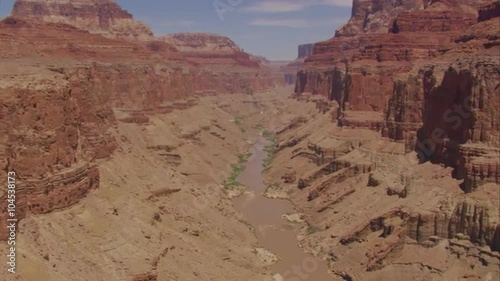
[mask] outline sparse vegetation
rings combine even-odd
[[[275,183],[270,184],[268,187],[268,188],[273,189],[277,189],[281,187],[279,183],[273,182]]]
[[[225,180],[223,184],[226,189],[234,189],[241,185],[240,184],[237,180],[238,177],[245,168],[245,167],[242,162],[237,164],[235,164],[231,165],[232,169],[231,175]]]
[[[239,126],[242,125],[243,117],[241,116],[236,116],[234,119],[234,123]]]
[[[260,124],[255,124],[257,125],[253,125],[252,128],[259,130],[263,130],[263,126]]]
[[[276,142],[276,140],[273,132],[270,131],[266,129],[265,129],[263,130],[262,131],[262,136],[269,140],[270,141],[274,143]]]
[[[266,138],[270,143],[264,148],[264,150],[267,154],[267,156],[265,160],[264,158],[263,165],[264,171],[266,171],[270,169],[275,156],[276,140],[276,138],[272,132],[268,130],[263,130],[262,132],[262,136]]]
[[[239,164],[243,164],[247,162],[247,161],[251,155],[251,154],[252,153],[248,152],[244,154],[238,154]]]
[[[245,219],[240,219],[239,222],[240,222],[248,227],[250,231],[251,231],[255,234],[256,234],[255,231],[255,227],[249,222]]]
[[[237,116],[233,119],[234,124],[236,124],[239,128],[242,134],[245,134],[246,132],[246,130],[243,125],[243,121],[244,117],[242,116]]]
[[[309,235],[311,235],[319,231],[320,229],[318,227],[314,226],[309,226],[307,229],[308,236]]]
[[[267,184],[266,192],[264,193],[268,193],[268,192],[277,190],[281,188],[281,185],[278,183],[274,182],[268,185]]]
[[[275,199],[289,199],[289,190],[283,187],[280,183],[274,182],[267,186],[266,190],[264,194],[265,197]]]

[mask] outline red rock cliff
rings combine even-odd
[[[289,63],[285,66],[282,69],[285,74],[285,79],[288,84],[292,84],[292,85],[296,83],[296,74],[301,68],[306,58],[310,56],[313,52],[314,48],[314,44],[303,44],[298,46],[298,54],[297,59]]]
[[[413,11],[423,9],[425,6],[425,2],[430,2],[427,0],[392,0],[388,1],[374,0],[354,0],[352,9],[351,18],[347,24],[342,27],[336,32],[336,36],[355,36],[364,33],[386,33],[389,28],[392,21],[401,11]]]
[[[301,44],[303,45],[299,45],[298,50],[298,59],[304,59],[306,58],[313,53],[314,44]]]
[[[337,102],[339,110],[333,115],[338,118],[340,125],[358,126],[382,129],[383,136],[406,142],[407,151],[418,150],[422,161],[430,160],[455,167],[454,177],[464,180],[462,188],[468,192],[486,182],[499,182],[498,139],[500,129],[498,123],[499,94],[497,85],[500,69],[495,60],[499,53],[498,32],[498,1],[435,1],[354,1],[352,18],[332,39],[315,44],[313,55],[307,58],[301,71],[297,73],[296,94],[307,92],[322,95]],[[459,106],[471,109],[465,113],[467,118],[455,115]],[[436,142],[432,139],[437,129],[440,134]]]
[[[195,62],[203,64],[233,64],[254,67],[259,67],[259,62],[252,59],[249,54],[243,52],[230,38],[216,34],[198,33],[179,33],[160,38],[164,41],[172,45],[185,55],[186,59]]]
[[[9,17],[0,22],[0,61],[3,66],[0,70],[0,100],[0,122],[5,125],[0,128],[1,180],[6,178],[6,171],[16,171],[18,184],[18,219],[67,207],[77,202],[93,189],[99,187],[99,172],[93,163],[99,159],[110,157],[117,148],[113,133],[117,120],[113,111],[134,112],[134,118],[124,118],[125,121],[148,122],[147,115],[172,111],[169,101],[206,94],[244,92],[265,89],[279,83],[268,71],[250,58],[228,39],[217,38],[206,44],[215,48],[204,48],[197,45],[196,41],[183,41],[197,56],[191,57],[185,52],[160,39],[151,38],[147,41],[123,39],[150,37],[149,30],[135,29],[130,15],[119,8],[113,1],[17,1],[13,17]],[[5,226],[5,193],[0,193],[0,239],[5,239],[7,234]],[[213,57],[214,61],[209,66],[203,63]]]
[[[25,18],[31,21],[35,20],[49,22],[70,24],[78,28],[85,29],[92,33],[100,34],[107,37],[116,37],[134,39],[151,39],[153,34],[149,27],[142,23],[134,20],[131,14],[124,10],[113,0],[17,0],[12,11],[12,16]]]

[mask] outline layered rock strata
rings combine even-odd
[[[424,276],[428,280],[452,279],[457,276],[480,279],[486,276],[499,277],[495,270],[500,263],[498,238],[500,234],[500,218],[498,214],[499,184],[491,181],[477,181],[478,188],[467,194],[460,187],[462,180],[452,179],[453,169],[430,163],[419,164],[417,152],[408,153],[404,143],[381,137],[379,132],[359,127],[341,127],[336,123],[332,123],[330,114],[323,112],[309,103],[304,105],[314,109],[306,113],[311,118],[301,124],[289,119],[290,124],[278,131],[278,151],[266,176],[268,183],[273,186],[280,185],[280,190],[304,213],[309,226],[299,238],[301,245],[321,258],[328,260],[330,267],[335,274],[356,280],[418,280]],[[304,103],[298,98],[297,103]]]
[[[118,148],[114,133],[119,120],[124,123],[147,124],[151,116],[189,108],[197,103],[192,98],[219,93],[251,93],[269,88],[281,82],[270,71],[254,61],[228,38],[213,35],[175,36],[175,42],[167,43],[163,38],[153,38],[149,29],[135,21],[113,1],[32,1],[18,0],[11,15],[0,22],[0,57],[2,61],[0,95],[3,105],[0,109],[0,120],[4,125],[0,130],[3,136],[0,140],[1,167],[0,178],[5,179],[9,170],[16,172],[23,200],[18,215],[19,220],[30,214],[45,213],[70,206],[99,186],[99,172],[94,167],[96,161],[109,158]],[[6,228],[2,227],[0,239],[6,238]],[[1,205],[0,217],[4,217],[6,208]],[[80,166],[88,167],[77,173]],[[187,102],[174,102],[180,98]],[[6,193],[1,193],[0,197],[5,199]]]
[[[296,94],[309,93],[323,96],[338,103],[340,107],[334,115],[341,126],[362,127],[381,131],[382,135],[405,143],[407,153],[416,149],[422,161],[430,160],[455,167],[455,177],[464,180],[463,189],[469,192],[483,183],[490,182],[498,183],[498,141],[499,127],[498,122],[499,94],[496,82],[499,72],[495,58],[498,53],[498,38],[495,34],[498,18],[498,3],[455,1],[404,1],[385,6],[377,1],[354,1],[353,14],[350,22],[337,31],[336,36],[328,41],[316,43],[313,54],[306,60],[303,69],[297,74]],[[475,151],[468,154],[468,148]]]
[[[313,52],[314,46],[314,44],[303,44],[298,46],[298,54],[297,59],[287,64],[286,66],[282,67],[283,72],[285,73],[285,77],[286,83],[291,84],[293,84],[292,85],[296,83],[296,79],[297,73],[300,69],[306,58],[310,56]]]
[[[179,33],[160,38],[164,41],[170,44],[185,55],[186,59],[201,64],[216,64],[233,65],[253,67],[259,67],[259,62],[251,59],[250,55],[244,52],[230,39],[224,36],[215,34],[199,33]]]
[[[316,118],[314,122],[279,132],[280,150],[268,178],[271,182],[276,176],[287,180],[290,173],[295,175],[296,181],[281,182],[283,190],[307,216],[310,224],[318,233],[305,235],[301,245],[308,245],[310,250],[328,260],[334,273],[346,280],[418,280],[423,276],[427,280],[470,278],[475,279],[494,278],[499,276],[491,270],[500,263],[498,238],[500,234],[498,206],[500,152],[498,115],[500,94],[497,83],[499,75],[498,1],[369,1],[354,1],[351,21],[337,31],[334,38],[315,44],[313,54],[307,58],[297,76],[295,92],[297,101],[308,102],[322,98],[329,114],[322,110],[310,114]],[[322,152],[331,149],[343,152],[337,156],[324,157]],[[476,272],[457,268],[450,263],[451,258],[464,267],[473,267]],[[354,144],[347,136],[356,138],[360,141]],[[335,123],[329,124],[323,122],[331,118]]]
[[[123,9],[116,3],[112,0],[43,0],[25,0],[21,1],[16,1],[11,15],[27,19],[31,22],[38,21],[58,23],[65,23],[90,32],[113,38],[121,38],[147,40],[152,39],[153,34],[150,28],[146,25],[138,21],[134,20],[132,15]]]

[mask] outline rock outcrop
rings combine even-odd
[[[133,19],[132,15],[123,9],[113,0],[17,0],[12,11],[12,16],[28,19],[31,21],[40,21],[58,23],[65,23],[90,32],[113,38],[121,38],[147,40],[152,39],[153,34],[150,28],[146,25]]]
[[[115,140],[110,131],[116,122],[113,112],[104,95],[93,91],[92,85],[83,80],[79,72],[64,74],[41,68],[24,68],[18,64],[16,73],[16,62],[12,62],[13,68],[3,70],[0,91],[3,106],[0,110],[0,119],[4,125],[1,130],[5,137],[0,145],[3,154],[1,178],[6,177],[6,171],[15,171],[18,182],[18,220],[29,214],[44,213],[69,206],[77,202],[91,190],[99,186],[99,172],[91,163],[95,160],[109,157],[117,147]],[[6,232],[0,230],[0,239],[5,239]],[[0,216],[4,216],[6,208],[2,208]]]
[[[500,13],[500,2],[498,1],[492,1],[492,2],[486,5],[486,4],[480,7],[479,12],[478,19],[480,22],[489,20],[490,19],[497,17]]]
[[[340,107],[335,114],[340,126],[363,127],[381,131],[382,136],[405,142],[407,152],[414,150],[418,152],[422,161],[429,160],[456,168],[455,177],[464,180],[463,189],[468,192],[485,182],[498,182],[498,143],[499,126],[498,122],[499,94],[496,82],[500,71],[494,57],[498,54],[498,36],[494,34],[498,18],[498,2],[478,1],[395,1],[391,2],[373,1],[354,1],[352,17],[348,23],[338,30],[335,37],[327,41],[316,43],[313,54],[306,59],[302,70],[297,73],[296,94],[311,93],[323,96],[338,103]],[[373,117],[379,111],[383,116]],[[469,153],[470,148],[476,152]]]
[[[200,33],[178,33],[163,37],[161,38],[165,41],[172,44],[179,50],[183,52],[210,53],[212,52],[217,53],[226,53],[243,52],[230,38],[220,35],[216,34]]]
[[[85,162],[77,163],[67,168],[58,163],[54,166],[58,171],[50,172],[44,176],[44,179],[24,180],[18,183],[16,187],[16,195],[18,199],[16,202],[16,219],[21,220],[30,215],[42,214],[49,213],[53,211],[66,208],[77,203],[92,190],[98,188],[100,183],[98,168]],[[23,171],[17,164],[16,160],[27,160],[22,156],[17,159],[9,158],[13,163],[13,167],[7,167],[11,170]],[[7,231],[2,230],[0,233],[0,239],[5,240],[8,236]],[[0,212],[0,220],[7,221],[8,217],[6,212]],[[7,210],[7,203],[1,203],[0,205],[3,209]],[[27,179],[26,173],[19,175],[21,179]],[[4,222],[0,223],[6,228]],[[24,170],[29,171],[29,169]]]
[[[429,257],[435,254],[442,263],[450,255],[470,255],[484,261],[483,265],[498,265],[499,235],[498,199],[500,162],[500,94],[498,80],[500,76],[498,22],[500,15],[497,1],[354,1],[351,21],[337,31],[335,37],[315,44],[313,54],[306,58],[297,75],[295,92],[298,101],[308,101],[321,96],[335,124],[322,126],[320,135],[312,125],[306,136],[307,128],[280,132],[297,140],[278,153],[282,161],[285,154],[295,161],[297,156],[302,156],[304,168],[295,168],[297,180],[289,194],[295,204],[310,212],[310,220],[323,226],[325,234],[308,240],[313,248],[325,247],[324,254],[332,257],[333,268],[354,280],[388,280],[408,256],[413,255],[412,262],[425,263],[426,258],[418,257],[421,249],[429,249]],[[350,131],[361,140],[358,146],[351,144],[345,152],[331,159],[316,153],[331,145],[306,146],[302,138],[332,139],[339,152]],[[372,198],[378,192],[390,199],[376,198],[382,202],[372,204],[365,196]],[[372,142],[363,143],[367,130],[375,131]],[[342,210],[355,204],[362,215]],[[446,276],[447,267],[440,267],[438,275]],[[439,245],[446,245],[447,253],[438,252]],[[362,222],[347,224],[364,216],[369,216]],[[400,279],[413,280],[405,271]],[[352,264],[354,259],[359,260],[361,270]],[[322,107],[317,118],[326,119]]]
[[[179,33],[160,38],[161,40],[173,46],[182,53],[183,53],[186,59],[195,63],[206,65],[209,64],[234,65],[241,66],[254,67],[258,68],[260,65],[259,61],[252,60],[250,55],[242,51],[232,40],[227,37],[215,34],[199,33]]]
[[[456,168],[455,177],[465,180],[462,187],[467,193],[485,182],[499,183],[498,166],[499,131],[498,118],[500,103],[500,93],[496,82],[500,72],[496,59],[499,47],[498,38],[495,34],[499,12],[496,18],[480,21],[466,29],[462,35],[454,37],[449,51],[438,57],[437,61],[430,62],[420,61],[408,75],[404,75],[394,83],[394,98],[402,97],[407,101],[393,109],[389,107],[387,111],[388,137],[405,140],[410,148],[414,147],[418,151],[422,161],[430,160],[437,163],[442,163]],[[495,5],[489,5],[482,9],[483,13],[489,9],[495,11]]]
[[[95,167],[95,161],[108,158],[119,148],[114,133],[118,122],[145,124],[151,115],[186,109],[195,104],[188,99],[203,95],[212,95],[218,93],[248,93],[266,89],[281,82],[269,70],[253,60],[228,38],[211,35],[175,35],[171,45],[161,38],[153,38],[150,29],[135,21],[113,1],[30,1],[18,0],[11,16],[0,22],[0,59],[2,64],[0,90],[0,119],[2,123],[0,143],[1,167],[0,178],[6,178],[6,171],[16,171],[21,199],[18,220],[32,214],[45,213],[71,206],[99,186],[99,172]],[[0,239],[4,239],[7,234],[2,218]],[[1,205],[0,218],[4,217],[6,208]],[[175,103],[176,99],[189,100],[185,103]],[[5,198],[6,193],[0,193],[0,198]]]
[[[343,111],[344,117],[340,120],[333,114],[326,113],[312,101],[320,100],[321,95],[301,94],[294,101],[311,110],[307,111],[308,119],[303,123],[295,123],[290,118],[283,129],[277,131],[278,146],[271,168],[266,176],[269,183],[281,177],[281,192],[286,194],[306,219],[315,232],[304,231],[300,242],[305,248],[329,261],[330,268],[339,275],[353,280],[420,280],[424,275],[426,280],[452,280],[458,276],[466,276],[478,280],[487,276],[497,278],[498,274],[494,273],[500,262],[498,243],[500,220],[498,213],[499,184],[495,180],[492,163],[498,160],[497,148],[493,145],[471,141],[456,147],[460,153],[436,146],[434,157],[442,159],[420,163],[414,147],[403,141],[406,133],[412,131],[419,137],[426,127],[434,128],[439,126],[436,121],[425,121],[422,117],[431,114],[427,109],[438,113],[443,110],[435,107],[447,105],[445,95],[457,96],[453,91],[440,92],[441,102],[426,102],[426,97],[411,91],[421,87],[406,84],[402,81],[396,97],[391,97],[391,106],[400,102],[407,104],[408,109],[393,111],[407,118],[415,118],[415,124],[408,123],[401,127],[401,139],[381,138],[380,131],[383,127],[370,126],[376,122],[375,111],[363,112],[353,110]],[[466,161],[473,164],[470,170],[474,173],[469,179],[477,186],[469,190],[460,188],[468,183],[457,175],[464,172],[456,166],[440,164],[449,158],[453,161]],[[461,89],[460,83],[469,84],[465,76],[455,81],[456,88]],[[435,75],[437,81],[442,81],[445,72],[454,70],[445,68],[442,75]],[[473,73],[480,75],[482,67],[478,69]],[[488,83],[480,82],[481,87],[487,87]],[[425,77],[424,72],[413,79]],[[378,123],[384,125],[384,116]],[[338,111],[333,105],[329,110]],[[293,173],[295,181],[289,180]],[[443,131],[452,132],[443,126]],[[482,113],[476,110],[477,117]],[[465,129],[473,134],[474,130]]]
[[[303,44],[298,46],[298,59],[304,59],[311,55],[313,52],[314,44]]]
[[[286,83],[291,84],[293,84],[292,85],[296,83],[296,79],[297,73],[300,69],[306,58],[310,56],[313,52],[314,46],[314,44],[303,44],[298,46],[298,54],[297,59],[287,64],[286,66],[282,67],[282,71],[285,73],[285,77]]]
[[[351,18],[348,23],[336,31],[336,36],[355,36],[366,33],[386,33],[390,26],[393,19],[402,11],[419,10],[424,8],[425,3],[431,1],[421,0],[407,0],[403,1],[393,0],[388,1],[372,0],[354,0],[352,9]]]

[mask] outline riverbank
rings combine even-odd
[[[264,137],[258,136],[251,150],[252,154],[238,178],[238,182],[246,187],[246,191],[240,196],[232,200],[236,209],[242,213],[254,228],[259,245],[273,253],[277,258],[275,263],[269,266],[276,281],[289,280],[299,280],[324,281],[335,280],[327,272],[326,263],[309,254],[305,253],[298,243],[297,236],[305,225],[303,220],[297,219],[293,205],[287,200],[270,199],[264,196],[267,187],[263,180],[263,172],[266,168],[266,160],[269,156],[270,151],[266,148],[273,143]]]

